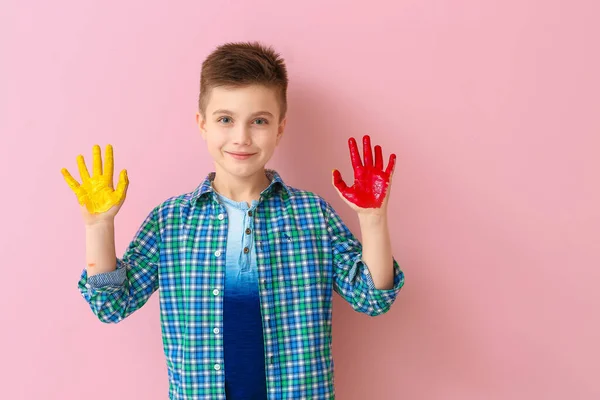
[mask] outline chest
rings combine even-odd
[[[287,288],[305,288],[328,284],[332,278],[332,253],[325,222],[320,213],[289,207],[265,208],[258,207],[248,212],[246,220],[251,222],[244,225],[244,234],[251,235],[256,254],[258,282],[261,295],[275,294]],[[215,205],[209,210],[190,210],[171,216],[171,221],[164,230],[160,252],[160,288],[164,296],[182,299],[217,300],[223,291],[228,243],[229,221],[225,208]]]

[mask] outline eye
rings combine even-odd
[[[262,118],[259,118],[255,120],[255,123],[258,125],[264,125],[268,124],[268,121],[266,119]]]
[[[222,116],[224,117],[220,117],[217,121],[218,122],[220,122],[224,124],[229,124],[231,122],[231,118],[226,116]]]

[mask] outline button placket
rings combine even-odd
[[[243,261],[241,271],[250,271],[251,266],[250,252],[253,238],[249,235],[252,233],[253,220],[251,218],[254,214],[252,210],[247,210],[247,216],[243,219],[244,227],[242,239],[242,253]]]

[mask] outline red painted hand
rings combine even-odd
[[[383,170],[383,161],[382,150],[380,146],[375,146],[375,159],[373,164],[373,156],[371,146],[370,137],[366,134],[363,138],[363,149],[364,163],[362,162],[358,151],[357,144],[354,138],[350,138],[348,142],[354,174],[354,184],[348,187],[342,178],[340,173],[337,169],[333,171],[333,181],[334,185],[345,199],[359,208],[380,208],[383,204],[394,168],[396,157],[395,153],[390,155],[389,161],[386,171]]]

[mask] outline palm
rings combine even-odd
[[[334,184],[344,199],[354,205],[359,209],[370,208],[380,208],[385,200],[387,194],[391,176],[395,163],[395,154],[390,155],[388,166],[386,170],[383,169],[383,160],[381,146],[375,146],[375,157],[374,162],[371,147],[370,138],[367,134],[363,139],[363,153],[364,162],[361,161],[356,142],[354,138],[349,138],[349,145],[350,153],[354,174],[354,181],[352,186],[347,186],[338,170],[334,170],[333,175]]]
[[[80,202],[84,204],[90,211],[95,210],[98,212],[102,212],[106,211],[111,207],[119,202],[119,194],[106,181],[103,177],[96,177],[94,176],[82,183],[79,187],[74,190]]]
[[[77,161],[82,182],[81,184],[74,179],[66,169],[62,170],[63,175],[68,184],[76,195],[81,206],[84,217],[88,222],[95,220],[94,215],[101,214],[108,217],[116,215],[125,198],[128,185],[128,180],[126,171],[124,170],[120,173],[119,182],[116,189],[113,188],[113,177],[114,163],[112,146],[108,145],[106,149],[106,164],[103,171],[100,149],[96,144],[93,149],[93,173],[90,177],[82,155],[78,156]]]

